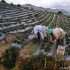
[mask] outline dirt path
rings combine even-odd
[[[19,56],[30,56],[37,50],[38,46],[35,44],[31,42],[29,43],[22,48],[21,47]]]
[[[29,55],[27,53],[29,50],[30,43],[28,43],[28,44],[24,46],[24,47],[20,49],[20,53],[19,56],[23,56],[26,55],[24,56]]]

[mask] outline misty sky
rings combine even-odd
[[[52,8],[63,9],[69,12],[70,14],[70,0],[4,0],[8,3],[19,4],[23,5],[24,4],[30,4],[41,7],[48,8]]]

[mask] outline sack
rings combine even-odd
[[[47,37],[47,35],[44,31],[43,36],[46,37]]]
[[[34,34],[34,30],[30,33],[33,34]]]

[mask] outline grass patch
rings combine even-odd
[[[36,50],[38,48],[37,44],[35,44],[31,43],[28,49],[29,49],[27,53],[28,55],[32,55]]]

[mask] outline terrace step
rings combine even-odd
[[[22,33],[28,30],[33,29],[33,27],[27,27],[27,28],[19,30],[17,30],[9,32],[10,34],[15,33]]]
[[[12,24],[11,26],[5,27],[1,27],[0,30],[2,30],[14,27],[19,26],[23,24],[25,24],[25,21],[24,23],[18,24]]]
[[[25,41],[26,42],[22,44],[12,43],[11,46],[12,46],[20,48],[22,48],[22,46],[24,46],[34,39],[35,37],[35,36],[34,34],[33,37],[30,37],[31,36],[33,35],[30,35],[29,37],[31,38],[29,38]]]

